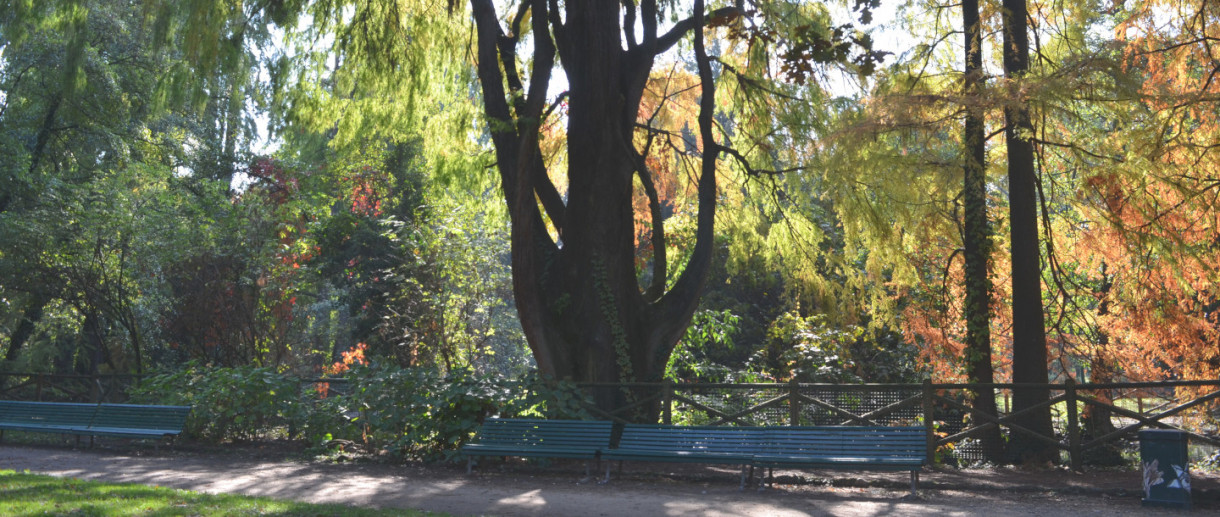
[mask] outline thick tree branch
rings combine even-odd
[[[548,0],[548,16],[558,55],[561,61],[566,70],[568,60],[570,44],[567,37],[566,28],[561,19],[558,0]]]
[[[524,88],[517,65],[517,59],[516,46],[520,40],[520,26],[525,16],[529,12],[530,1],[526,0],[519,5],[517,13],[510,26],[510,34],[500,36],[497,40],[497,46],[499,50],[499,58],[512,99],[513,106],[516,111],[518,118],[522,116],[521,112],[524,108],[524,101],[521,96]]]
[[[492,0],[470,0],[477,31],[477,71],[483,91],[484,108],[495,149],[497,165],[512,224],[511,241],[514,290],[523,328],[527,335],[541,335],[548,326],[543,316],[546,311],[539,283],[541,275],[539,255],[547,251],[543,243],[554,245],[539,229],[543,227],[540,214],[534,201],[531,170],[528,157],[522,160],[522,151],[537,147],[537,128],[522,137],[517,135],[506,99],[498,52],[498,42],[504,37]],[[532,339],[529,344],[539,368],[542,372],[554,372],[557,359],[552,348]]]
[[[698,122],[703,151],[700,177],[698,183],[698,207],[695,246],[687,265],[671,291],[660,300],[661,310],[657,312],[664,321],[675,322],[672,326],[659,323],[659,332],[664,334],[655,342],[660,346],[673,347],[693,313],[711,267],[714,243],[714,218],[716,207],[717,182],[716,175],[717,160],[721,149],[714,136],[715,85],[709,57],[706,52],[702,30],[694,31],[694,47],[702,90]],[[693,21],[693,27],[703,27],[704,0],[695,0]],[[667,357],[672,349],[654,350],[658,357]]]
[[[658,193],[651,173],[647,168],[644,156],[634,155],[637,173],[648,199],[652,226],[651,244],[653,249],[653,277],[649,285],[644,292],[645,301],[652,302],[658,300],[663,293],[668,274],[667,265],[666,238],[664,230],[663,217]]]
[[[643,36],[645,44],[651,45],[656,41],[657,35],[657,5],[656,0],[642,0],[641,5],[642,16]]]
[[[503,35],[491,0],[472,0],[472,13],[476,22],[477,38],[477,72],[483,92],[484,113],[488,120],[489,129],[496,151],[496,159],[506,200],[511,206],[517,196],[515,191],[517,135],[513,123],[513,119],[508,105],[499,63],[498,41]]]
[[[654,55],[663,53],[670,49],[688,33],[697,27],[703,27],[705,24],[705,18],[701,9],[696,7],[699,11],[694,16],[678,22],[668,31],[657,39],[656,45],[654,49]],[[710,18],[716,18],[733,15],[740,15],[743,13],[736,7],[726,7],[710,12]]]
[[[635,31],[635,26],[637,10],[634,0],[622,0],[622,4],[624,9],[624,23],[622,28],[627,45],[629,51],[635,49],[639,45],[636,38]]]
[[[542,159],[539,138],[539,134],[544,117],[543,112],[546,106],[546,97],[554,64],[556,48],[548,33],[547,0],[530,0],[535,15],[531,17],[534,36],[534,59],[529,90],[518,119],[518,129],[521,135],[521,170],[529,170],[532,177],[532,184],[529,188],[536,193],[561,238],[563,234],[566,221],[566,212],[562,199],[550,178]]]

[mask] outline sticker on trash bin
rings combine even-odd
[[[1190,492],[1190,475],[1187,469],[1177,465],[1171,465],[1176,474],[1176,478],[1167,485],[1167,488],[1177,488]]]
[[[1143,463],[1143,485],[1146,497],[1151,499],[1151,491],[1152,487],[1165,483],[1161,469],[1159,467],[1159,460],[1154,459],[1150,462]],[[1166,486],[1166,488],[1181,489],[1190,492],[1190,475],[1188,469],[1181,466],[1170,464],[1174,472],[1174,477]]]
[[[1154,459],[1150,462],[1143,463],[1143,485],[1146,498],[1151,498],[1151,487],[1164,483],[1161,471],[1159,467],[1159,460]]]

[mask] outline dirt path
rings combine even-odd
[[[893,473],[855,477],[830,477],[829,482],[782,484],[796,480],[787,475],[774,489],[738,491],[732,469],[688,469],[671,474],[665,466],[628,465],[628,471],[608,484],[580,483],[575,480],[581,473],[579,464],[564,464],[545,469],[521,464],[488,467],[487,471],[467,476],[459,465],[331,464],[287,461],[254,453],[214,453],[206,451],[76,450],[64,447],[20,446],[0,445],[0,468],[84,479],[164,486],[213,493],[226,492],[293,500],[394,508],[412,508],[462,515],[560,515],[645,517],[654,515],[757,516],[921,516],[925,515],[1009,517],[1033,515],[1148,515],[1148,510],[1141,507],[1135,473],[1102,473],[1092,476],[1059,471],[1027,472],[1010,470],[933,472],[922,475],[920,497],[909,499],[905,474]],[[1220,483],[1215,477],[1195,477],[1195,511],[1170,511],[1166,514],[1213,515],[1220,508],[1216,488]],[[1119,487],[1131,485],[1136,491]]]

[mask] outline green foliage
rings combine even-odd
[[[588,418],[577,391],[567,384],[550,385],[535,377],[514,379],[498,376],[483,376],[460,372],[442,373],[435,369],[368,366],[353,368],[347,377],[352,384],[346,394],[335,397],[334,407],[348,411],[353,424],[329,433],[333,437],[361,442],[371,449],[383,450],[402,457],[432,460],[451,456],[477,429],[487,416],[567,418]],[[327,430],[311,425],[310,434]]]
[[[735,348],[734,338],[739,332],[741,318],[728,310],[719,311],[701,310],[695,314],[683,338],[675,347],[666,367],[666,378],[678,381],[709,382],[727,382],[733,370],[725,365],[717,363],[713,358],[724,352],[732,352]]]
[[[298,428],[305,417],[306,411],[297,379],[264,367],[207,368],[194,364],[181,371],[155,375],[145,379],[131,392],[132,400],[136,402],[175,405],[188,405],[193,407],[185,432],[188,436],[208,441],[247,440],[287,431],[289,435]]]
[[[303,438],[316,445],[337,439],[355,442],[370,450],[383,451],[399,457],[430,460],[452,457],[459,446],[471,437],[485,418],[490,416],[579,419],[589,418],[585,396],[570,383],[549,381],[532,374],[517,379],[496,375],[477,375],[462,371],[445,373],[433,368],[409,368],[355,365],[342,376],[315,383],[302,383],[301,378],[262,367],[208,368],[194,365],[182,371],[147,377],[131,394],[134,402],[194,406],[185,432],[193,438],[214,442],[271,437]]]
[[[429,191],[428,195],[433,198],[426,206],[427,215],[416,222],[389,220],[384,234],[397,251],[381,276],[395,287],[384,296],[385,312],[380,330],[401,365],[431,364],[446,370],[470,369],[485,374],[520,375],[532,366],[512,299],[512,279],[509,265],[507,219],[502,206],[457,190]]]
[[[851,345],[863,335],[862,329],[852,328],[845,330],[829,326],[824,315],[805,317],[790,311],[774,321],[769,329],[767,346],[755,354],[752,360],[755,368],[774,380],[783,381],[795,379],[801,382],[851,383],[862,382],[857,373],[857,366],[852,357]]]

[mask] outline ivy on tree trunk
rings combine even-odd
[[[968,101],[964,129],[963,245],[964,250],[965,298],[964,312],[967,332],[965,355],[966,376],[970,383],[989,384],[994,382],[991,348],[991,297],[992,289],[988,266],[992,249],[991,230],[988,218],[986,188],[986,161],[984,113],[977,100],[983,81],[980,20],[978,0],[964,0],[962,5],[965,48],[964,92]],[[996,461],[1002,459],[1004,444],[998,427],[993,425],[983,430],[980,439],[989,460]],[[974,388],[972,405],[975,410],[994,417],[998,414],[994,388]]]

